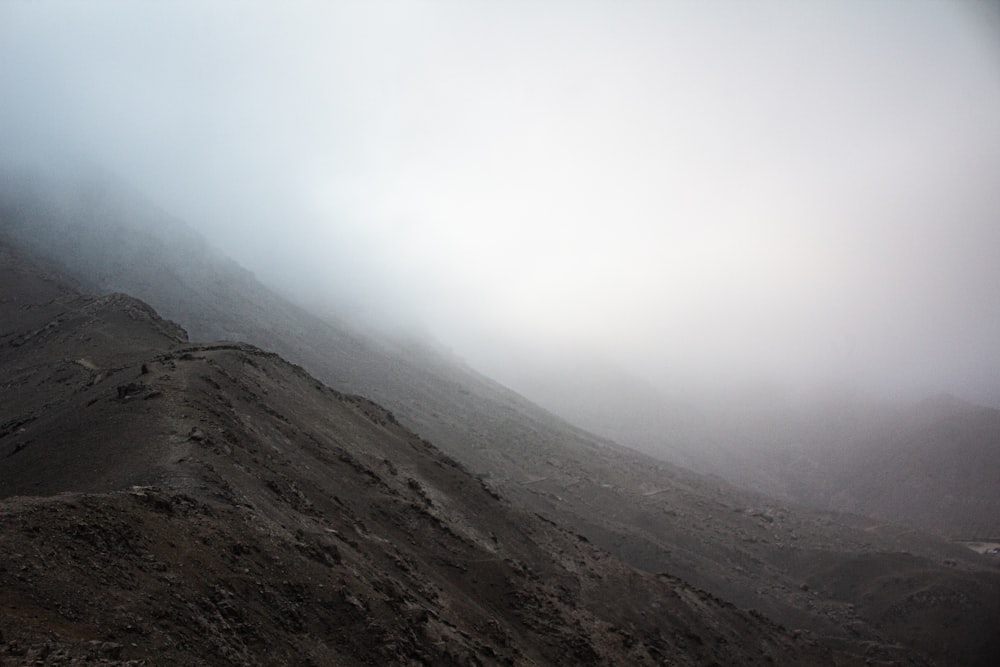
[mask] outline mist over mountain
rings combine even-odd
[[[626,664],[996,664],[1000,533],[1000,100],[1000,5],[975,0],[800,3],[482,2],[381,0],[363,3],[51,3],[0,3],[0,660],[1,664],[131,664],[154,655],[177,663]]]
[[[0,365],[4,456],[0,465],[0,578],[3,582],[0,659],[3,664],[234,664],[636,664],[729,662],[835,664],[838,655],[671,578],[639,573],[538,517],[516,509],[430,444],[400,426],[389,412],[364,398],[336,393],[273,354],[239,343],[192,344],[178,325],[162,320],[147,304],[122,294],[93,298],[74,291],[57,275],[0,242],[0,310],[4,324]]]
[[[38,257],[48,271],[66,275],[82,289],[139,294],[202,337],[235,336],[283,353],[341,391],[375,397],[404,425],[427,438],[517,505],[573,530],[637,568],[680,578],[742,608],[755,609],[786,626],[804,630],[827,648],[874,656],[892,663],[929,659],[941,664],[990,663],[997,652],[982,624],[991,624],[995,562],[965,547],[881,519],[811,512],[642,455],[575,428],[432,346],[377,337],[344,321],[322,319],[280,297],[191,232],[171,236],[163,224],[154,233],[131,216],[150,204],[132,193],[111,188],[65,212],[53,207],[60,194],[38,189],[0,201],[0,233],[11,244]],[[17,429],[33,417],[12,401],[7,422],[18,439],[38,437]],[[58,330],[62,316],[28,331],[29,336]],[[12,440],[12,466],[30,461]],[[53,405],[42,381],[35,400]],[[62,309],[59,300],[43,300],[46,309]],[[13,473],[3,477],[28,482],[33,476]],[[72,480],[72,466],[52,460]],[[149,206],[146,220],[166,214]],[[926,590],[935,591],[931,605],[924,599]]]
[[[280,10],[263,3],[138,5],[5,3],[0,10],[0,146],[3,159],[50,169],[102,170],[142,191],[267,283],[311,306],[329,305],[358,319],[423,331],[481,371],[513,387],[535,357],[595,356],[667,393],[727,395],[733,387],[775,386],[794,392],[832,384],[892,399],[915,400],[941,392],[1000,408],[1000,317],[994,291],[1000,249],[1000,120],[1000,43],[996,5],[983,2],[888,2],[875,6],[714,3],[547,3],[543,6],[389,1],[333,5],[304,2]]]

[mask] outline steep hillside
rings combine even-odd
[[[776,477],[792,498],[816,507],[844,511],[865,512],[874,517],[906,524],[958,540],[986,539],[1000,536],[1000,496],[995,481],[1000,478],[1000,410],[972,405],[944,395],[885,414],[859,428],[857,424],[844,429],[840,443],[804,440],[800,444],[797,458],[785,457]],[[782,459],[771,457],[775,464]]]
[[[700,469],[778,498],[827,511],[853,512],[910,526],[957,540],[985,539],[1000,536],[1000,491],[994,482],[1000,475],[1000,410],[973,405],[950,396],[938,396],[910,405],[880,404],[872,401],[835,399],[783,403],[756,409],[720,410],[700,426],[704,440],[715,445],[699,450],[690,434],[676,436],[666,429],[656,436],[637,425],[615,430],[623,441],[661,458],[685,457]]]
[[[678,463],[700,472],[717,475],[739,485],[780,499],[828,511],[853,512],[904,524],[955,539],[1000,537],[1000,488],[993,482],[1000,477],[1000,410],[971,404],[950,396],[931,397],[914,404],[889,403],[840,390],[797,396],[789,393],[737,395],[696,407],[676,396],[668,396],[626,375],[580,364],[560,372],[519,378],[532,397],[573,423],[661,459]]]
[[[1000,537],[1000,494],[996,482],[1000,477],[1000,410],[972,405],[946,397],[938,397],[923,402],[907,410],[875,439],[860,439],[843,451],[831,450],[820,462],[836,490],[829,489],[827,498],[814,498],[808,493],[801,493],[802,500],[843,511],[866,511],[885,520],[902,522],[954,538],[967,540]]]
[[[965,549],[878,521],[792,510],[763,496],[740,491],[717,478],[698,476],[580,431],[493,382],[425,346],[396,344],[363,336],[343,323],[319,320],[277,296],[185,233],[175,233],[176,222],[139,228],[131,223],[130,210],[153,215],[138,202],[60,205],[56,196],[40,201],[16,192],[0,210],[1,228],[21,246],[44,255],[81,284],[96,291],[123,290],[136,294],[204,338],[239,336],[293,360],[337,390],[367,395],[390,408],[403,424],[430,440],[517,504],[544,515],[641,568],[678,577],[742,607],[753,608],[789,627],[806,629],[828,645],[899,661],[919,646],[944,664],[991,664],[1000,652],[994,633],[982,629],[1000,618],[995,566]],[[926,620],[927,590],[935,590],[933,609],[955,620],[946,627]],[[841,578],[846,571],[856,578],[854,587],[826,585],[826,577]],[[52,244],[52,230],[73,241]],[[886,584],[900,576],[906,585]],[[906,552],[914,558],[901,560],[896,555]]]
[[[846,664],[827,650],[671,578],[636,572],[575,536],[506,503],[458,464],[397,423],[391,413],[363,398],[337,393],[277,356],[238,342],[191,346],[178,326],[161,319],[146,304],[121,294],[88,299],[0,247],[0,424],[0,664],[346,664]]]

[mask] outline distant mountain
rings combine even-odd
[[[106,187],[100,201],[83,200],[65,188],[51,192],[7,178],[0,199],[0,235],[72,277],[79,287],[99,293],[124,290],[152,304],[167,317],[184,325],[196,340],[238,338],[283,355],[339,391],[367,396],[390,409],[401,423],[432,442],[516,505],[540,514],[644,570],[677,577],[744,608],[753,608],[788,627],[801,628],[825,643],[877,659],[900,661],[926,651],[942,664],[992,664],[1000,649],[986,625],[1000,618],[995,564],[963,548],[883,522],[790,509],[767,497],[739,490],[717,478],[697,475],[582,431],[428,345],[381,339],[356,330],[347,322],[316,317],[276,295],[166,216],[161,226],[153,209],[143,201]],[[934,613],[949,615],[947,640],[938,622],[927,615],[924,593],[935,589]],[[845,573],[852,573],[852,586],[840,585]],[[906,586],[893,584],[897,576],[905,577]]]
[[[278,356],[241,343],[189,344],[183,331],[142,302],[121,294],[87,298],[0,245],[0,579],[0,661],[4,664],[338,664],[519,665],[610,664],[838,664],[832,652],[669,577],[639,573],[546,521],[511,506],[458,464],[397,423],[392,414],[366,399],[335,392]]]
[[[649,399],[645,413],[626,420],[591,413],[591,427],[599,433],[615,433],[618,440],[662,459],[682,461],[700,471],[717,475],[746,488],[821,510],[856,513],[925,530],[953,539],[973,540],[1000,536],[1000,411],[944,395],[930,398],[912,405],[892,405],[851,397],[824,396],[741,409],[738,404],[690,414],[681,427],[673,430],[667,420],[678,421],[665,401],[657,411],[655,400]]]
[[[668,395],[640,379],[587,358],[535,363],[532,370],[513,377],[514,385],[528,397],[572,423],[650,455],[786,501],[828,511],[851,512],[908,525],[957,540],[1000,537],[1000,414],[1000,410],[978,406],[949,395],[932,396],[912,404],[889,403],[843,389],[815,390],[811,392],[751,391],[695,401],[677,394]]]
[[[799,478],[798,484],[790,488],[795,499],[821,508],[865,513],[876,518],[907,524],[953,538],[966,540],[1000,538],[1000,416],[999,410],[969,404],[949,396],[932,398],[910,407],[870,429],[871,435],[853,436],[841,448],[832,445],[811,453],[814,462],[809,475],[788,471]]]

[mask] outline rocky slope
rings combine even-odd
[[[828,437],[802,438],[792,447],[772,447],[758,467],[770,464],[773,489],[795,500],[819,508],[866,513],[884,520],[903,523],[955,539],[966,540],[1000,538],[1000,494],[994,481],[1000,478],[1000,410],[970,404],[948,396],[936,396],[913,405],[885,412],[868,421],[846,420],[835,442]]]
[[[390,408],[402,423],[429,439],[519,505],[566,526],[644,570],[679,577],[744,608],[753,608],[791,628],[801,628],[826,644],[878,659],[904,661],[928,654],[942,664],[992,664],[1000,650],[991,628],[1000,617],[996,567],[967,550],[881,521],[795,510],[760,495],[743,492],[716,478],[695,475],[580,431],[509,391],[425,346],[398,344],[361,335],[342,322],[320,320],[285,301],[169,222],[144,228],[132,225],[130,215],[153,216],[137,202],[61,206],[57,199],[8,198],[0,216],[3,231],[18,244],[44,256],[87,288],[103,292],[119,289],[135,293],[204,338],[238,336],[283,354],[339,390],[368,395]],[[928,609],[951,620],[945,625],[929,622]],[[850,574],[852,586],[835,585]]]
[[[697,447],[698,436],[689,429],[686,442],[665,430],[655,435],[635,425],[616,429],[621,440],[660,458],[674,458],[679,448],[686,451],[683,457],[698,467],[739,484],[791,502],[827,511],[852,512],[906,525],[956,540],[991,539],[1000,535],[1000,491],[994,482],[1000,475],[1000,410],[974,405],[947,395],[932,397],[913,404],[878,403],[854,397],[824,397],[802,402],[780,402],[760,410],[720,411],[700,424],[701,438],[715,447]]]
[[[512,506],[434,446],[400,426],[391,413],[366,399],[336,392],[276,355],[239,343],[189,344],[182,330],[128,295],[86,298],[0,247],[0,540],[0,664],[304,664],[850,664],[850,660],[670,577],[639,573],[564,530]]]
[[[530,397],[575,424],[646,453],[775,497],[823,510],[859,513],[907,525],[954,539],[970,540],[1000,536],[1000,490],[994,482],[1000,475],[1000,410],[969,403],[948,395],[933,396],[914,403],[891,403],[839,389],[796,395],[791,392],[739,394],[696,405],[680,396],[670,396],[626,374],[575,360],[572,365],[550,366],[547,371],[517,378]]]

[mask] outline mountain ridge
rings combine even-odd
[[[12,265],[12,254],[0,245],[0,307],[6,327],[0,342],[0,410],[5,426],[0,476],[0,664],[234,664],[568,664],[707,664],[836,663],[831,652],[673,579],[640,573],[603,554],[579,538],[510,505],[460,465],[398,424],[390,412],[364,398],[335,392],[277,355],[244,343],[192,343],[148,306],[124,294],[90,298]],[[33,336],[19,334],[25,320]]]
[[[353,335],[345,325],[320,321],[269,292],[244,271],[227,274],[219,265],[188,271],[150,272],[163,263],[184,267],[191,257],[211,257],[204,251],[193,251],[181,259],[162,254],[157,244],[131,245],[131,257],[101,239],[100,225],[128,235],[129,225],[123,219],[96,220],[84,211],[76,224],[89,220],[91,244],[78,243],[71,256],[46,247],[43,225],[26,215],[33,209],[2,208],[2,227],[18,244],[69,265],[74,279],[96,290],[137,288],[139,297],[164,307],[168,318],[195,323],[204,334],[240,331],[253,342],[301,364],[337,390],[369,396],[391,409],[399,421],[430,440],[517,505],[539,513],[646,571],[668,573],[744,608],[753,608],[789,627],[806,629],[828,645],[902,661],[907,651],[930,651],[943,665],[957,660],[952,654],[940,655],[942,640],[920,620],[919,590],[924,586],[942,590],[943,609],[962,619],[964,600],[977,599],[981,614],[947,631],[963,638],[959,662],[988,664],[997,651],[979,621],[995,618],[991,564],[965,549],[881,521],[792,510],[771,499],[731,487],[720,479],[696,475],[573,428],[504,388],[438,356],[402,354],[381,343]],[[822,575],[832,563],[860,577],[854,588],[823,586]],[[118,271],[96,278],[88,270],[109,255]],[[902,563],[912,587],[887,586]],[[895,554],[910,552],[917,560],[900,560]],[[982,577],[979,588],[969,586],[969,578]],[[198,294],[192,303],[178,294]]]

